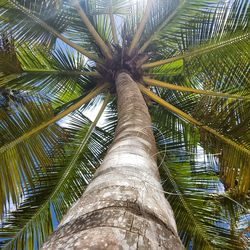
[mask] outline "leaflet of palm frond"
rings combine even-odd
[[[0,72],[4,74],[5,75],[22,73],[22,69],[19,61],[17,57],[15,48],[14,43],[14,41],[5,33],[3,33],[0,37]]]
[[[55,155],[59,156],[63,154],[61,143],[66,139],[66,135],[62,129],[55,124],[50,126],[41,133],[21,142],[17,145],[11,147],[11,142],[27,131],[32,127],[36,126],[51,117],[53,117],[53,109],[49,101],[39,96],[30,96],[19,94],[15,96],[15,99],[11,98],[7,109],[1,109],[0,116],[0,143],[1,147],[7,144],[10,146],[0,155],[1,184],[0,209],[1,215],[3,212],[7,204],[10,200],[15,204],[19,204],[20,200],[20,197],[29,186],[35,186],[37,182],[38,171],[45,171],[52,163],[51,157]]]

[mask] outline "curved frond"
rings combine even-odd
[[[250,171],[248,167],[249,162],[250,158],[250,140],[246,139],[244,144],[240,142],[237,137],[232,139],[230,135],[226,132],[220,129],[215,129],[209,126],[210,124],[201,122],[167,102],[165,101],[143,86],[139,85],[142,92],[158,103],[172,112],[176,115],[199,127],[200,129],[201,136],[203,136],[203,142],[208,150],[212,146],[212,151],[215,150],[223,153],[220,158],[220,174],[223,181],[227,189],[231,189],[235,194],[240,196],[244,195],[248,192],[250,185]],[[247,125],[245,126],[249,128],[249,120],[246,119]],[[237,123],[233,125],[237,126]],[[249,102],[247,105],[250,106]],[[211,124],[213,126],[216,124]]]
[[[249,2],[245,0],[232,1],[222,1],[218,3],[218,1],[186,1],[181,12],[176,16],[177,20],[172,20],[162,31],[152,46],[152,52],[157,51],[158,53],[152,56],[153,61],[160,61],[156,63],[160,65],[182,59],[197,55],[204,53],[209,54],[209,51],[228,45],[232,42],[240,41],[249,37],[249,26],[248,22],[249,16]],[[148,65],[145,67],[152,67],[157,65],[146,64]]]
[[[24,207],[27,203],[30,206],[35,200],[40,206],[36,205],[28,209],[22,209],[22,206],[16,211],[10,213],[4,220],[4,225],[9,225],[8,229],[0,231],[0,237],[8,238],[4,245],[6,249],[10,249],[20,244],[21,248],[33,249],[41,246],[48,236],[51,231],[53,231],[56,226],[71,205],[79,198],[91,179],[96,168],[99,164],[112,138],[110,134],[110,128],[105,128],[101,129],[96,127],[101,115],[106,107],[109,97],[107,97],[102,106],[95,120],[91,122],[80,113],[72,114],[67,130],[71,137],[71,142],[65,145],[65,156],[60,160],[55,160],[54,165],[48,175],[41,178],[41,183],[45,186],[41,186],[41,190],[31,190],[30,195],[23,204]],[[20,224],[18,224],[18,215],[27,218]],[[47,197],[39,191],[46,191],[42,189],[47,189]],[[26,238],[19,244],[21,238]]]
[[[198,151],[190,154],[183,146],[179,146],[176,142],[167,141],[160,144],[163,151],[160,155],[161,168],[160,169],[163,181],[164,190],[174,212],[180,236],[184,244],[187,248],[192,246],[192,249],[246,249],[248,243],[246,239],[240,235],[240,231],[238,227],[240,224],[239,217],[243,216],[247,219],[248,212],[242,205],[232,199],[226,199],[227,195],[221,185],[216,172],[213,172],[214,157],[204,154],[201,147],[198,147]],[[230,207],[225,206],[225,204],[230,204]],[[235,224],[231,224],[234,219]],[[235,213],[228,213],[232,211]],[[168,147],[170,150],[168,153]]]
[[[15,49],[16,51],[16,59],[20,68],[19,71],[11,72],[0,77],[0,86],[10,89],[22,90],[29,91],[29,93],[37,93],[45,95],[56,102],[59,99],[68,102],[86,94],[90,89],[96,86],[97,82],[100,77],[99,73],[93,70],[94,68],[88,65],[84,56],[79,53],[75,53],[68,48],[59,47],[52,51],[47,51],[47,49],[43,47],[30,48],[26,45],[19,45],[17,44]]]
[[[30,186],[35,186],[37,183],[38,172],[44,170],[51,165],[51,154],[57,155],[59,157],[62,152],[58,146],[64,139],[66,135],[64,133],[61,128],[54,124],[44,130],[39,134],[27,139],[25,142],[22,140],[18,140],[23,134],[39,125],[45,120],[53,116],[53,109],[49,101],[41,97],[29,96],[18,93],[12,93],[6,90],[1,93],[0,110],[0,146],[1,150],[0,155],[0,184],[0,215],[7,209],[6,205],[10,202],[16,205],[20,203],[20,198],[25,190]],[[13,143],[17,141],[20,143]]]
[[[57,5],[59,15],[56,19],[55,14],[56,12],[52,14],[50,19],[52,23],[49,23],[48,14],[46,10],[49,6],[46,4],[51,4],[51,11],[55,8],[55,1],[50,1],[50,3],[44,4],[42,9],[37,9],[38,6],[40,6],[43,1],[41,0],[40,5],[34,4],[29,1],[5,0],[1,5],[1,13],[3,17],[8,22],[3,22],[3,28],[1,28],[1,32],[11,32],[11,33],[17,41],[22,42],[25,37],[25,42],[27,42],[27,37],[30,36],[30,42],[34,41],[38,41],[41,43],[47,43],[51,41],[51,37],[58,38],[90,59],[97,62],[100,62],[100,60],[95,54],[91,53],[86,49],[73,42],[61,34],[63,30],[68,26],[66,22],[65,26],[61,23],[61,19],[66,20],[68,19],[63,18],[71,15],[68,15],[66,6]]]
[[[80,100],[58,114],[56,116],[50,117],[50,119],[43,120],[42,123],[35,127],[30,129],[25,133],[24,133],[10,142],[1,146],[0,149],[0,153],[2,153],[8,150],[14,146],[26,140],[35,134],[46,128],[57,121],[61,119],[72,112],[78,109],[84,104],[89,101],[94,97],[99,94],[105,89],[109,86],[108,85],[107,83],[99,87],[94,90],[84,97],[80,99]]]

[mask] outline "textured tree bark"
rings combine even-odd
[[[142,95],[136,83],[127,73],[122,72],[117,75],[116,83],[118,102],[118,123],[114,140],[103,162],[97,171],[91,183],[86,190],[83,195],[73,206],[66,215],[58,228],[44,245],[42,249],[46,250],[65,249],[108,249],[112,250],[125,249],[169,249],[173,250],[178,249],[184,249],[177,234],[176,226],[172,210],[162,191],[156,160],[156,148],[154,136],[151,127],[151,119],[146,105]]]

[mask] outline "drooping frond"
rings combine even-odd
[[[158,164],[166,197],[169,201],[174,212],[179,234],[186,248],[199,249],[247,249],[248,240],[242,229],[247,226],[249,216],[249,212],[247,209],[249,205],[249,197],[243,201],[238,201],[230,197],[230,193],[226,192],[222,184],[218,175],[219,171],[218,158],[220,154],[205,154],[204,150],[199,143],[199,130],[186,123],[181,119],[161,108],[154,106],[150,111],[152,116],[154,128],[158,149]]]
[[[5,109],[11,108],[10,96],[4,96],[5,100],[1,110],[3,110],[1,127],[2,131],[2,135],[0,148],[1,172],[2,170],[1,191],[2,193],[0,202],[1,206],[1,215],[5,205],[11,194],[11,199],[15,204],[18,203],[18,199],[23,191],[26,182],[30,185],[34,185],[32,178],[37,175],[37,164],[44,166],[49,165],[50,161],[49,157],[47,155],[47,150],[57,143],[60,137],[57,130],[53,131],[54,123],[72,112],[78,109],[84,104],[89,101],[103,90],[108,84],[104,85],[91,92],[87,96],[83,98],[55,116],[54,116],[52,107],[48,107],[46,101],[44,106],[43,102],[34,100],[34,101],[28,104],[28,109],[25,105],[18,113],[20,106],[16,105],[11,114],[6,113]],[[32,147],[33,143],[36,147]],[[10,194],[7,190],[11,190]]]
[[[1,93],[0,120],[0,146],[1,150],[0,155],[0,173],[1,178],[0,193],[0,214],[2,214],[6,208],[6,204],[10,202],[18,206],[22,193],[30,186],[35,186],[37,183],[37,176],[39,171],[45,171],[51,164],[51,154],[54,154],[59,157],[62,152],[59,148],[55,148],[64,140],[65,136],[64,132],[56,124],[52,124],[39,134],[25,140],[18,140],[24,134],[38,126],[44,121],[53,117],[53,109],[49,101],[44,98],[37,96],[32,97],[14,92],[14,93],[6,90]]]
[[[204,154],[201,148],[193,154],[186,151],[184,147],[180,146],[175,142],[168,141],[166,137],[162,142],[161,147],[163,151],[159,154],[165,158],[160,158],[159,162],[161,163],[160,169],[162,176],[164,190],[174,212],[180,237],[187,248],[192,246],[192,249],[246,249],[248,243],[246,238],[240,235],[240,230],[238,229],[239,219],[241,215],[247,218],[248,214],[246,208],[232,199],[227,199],[227,194],[224,190],[220,182],[216,172],[213,171],[214,158]],[[234,213],[229,214],[230,209],[224,204],[231,204],[231,209]],[[231,223],[235,220],[235,224]],[[248,204],[245,201],[245,206]],[[168,147],[170,150],[168,153]]]
[[[25,200],[17,210],[9,213],[3,220],[3,224],[9,227],[0,232],[0,238],[6,238],[4,247],[8,248],[33,249],[41,246],[48,236],[55,228],[58,223],[71,205],[79,198],[91,179],[96,168],[99,164],[104,152],[108,147],[103,145],[109,145],[111,138],[108,129],[95,128],[106,107],[109,97],[107,97],[104,101],[94,121],[90,122],[85,116],[80,113],[76,113],[70,116],[70,126],[66,129],[70,139],[65,148],[64,155],[61,159],[53,159],[53,166],[44,174],[39,177],[40,185],[35,189],[30,189]],[[26,218],[19,224],[19,216]],[[22,241],[19,239],[26,239]]]
[[[244,139],[244,143],[241,143],[241,139],[236,136],[232,136],[227,132],[218,126],[217,128],[215,123],[209,123],[209,119],[206,123],[203,123],[169,103],[165,101],[143,86],[139,85],[142,92],[161,105],[166,108],[171,112],[185,120],[199,127],[201,132],[201,136],[203,137],[202,141],[207,149],[212,151],[214,150],[218,151],[223,152],[220,158],[220,171],[221,178],[224,183],[226,188],[231,190],[236,196],[246,195],[249,189],[250,183],[249,179],[250,171],[248,167],[249,162],[250,158],[250,141],[248,138]],[[240,129],[241,134],[245,129],[249,128],[249,120],[247,117],[245,120],[241,114],[236,111],[236,119],[240,117],[244,119],[241,121],[234,120],[229,119],[229,124],[235,126],[232,128],[236,129],[241,122],[246,125]],[[204,111],[202,111],[202,117],[204,120]],[[235,104],[239,107],[239,103]],[[223,125],[225,125],[225,121],[223,121]],[[249,108],[249,103],[246,104]],[[219,115],[218,110],[215,109]],[[216,117],[216,113],[211,113],[214,114]],[[199,108],[199,114],[200,112],[200,106]]]
[[[16,145],[26,140],[35,134],[46,128],[52,124],[63,118],[72,112],[73,112],[78,109],[83,105],[88,102],[97,95],[101,93],[104,89],[106,89],[109,85],[110,84],[106,83],[92,91],[87,95],[82,98],[77,102],[73,104],[69,107],[56,115],[47,119],[43,120],[41,124],[39,124],[33,128],[29,129],[26,133],[24,133],[10,142],[5,144],[0,147],[0,153],[2,153],[6,151]]]
[[[33,1],[13,0],[7,1],[8,0],[3,0],[0,5],[1,13],[1,30],[5,30],[7,32],[12,32],[14,39],[23,42],[32,42],[38,40],[42,43],[47,44],[55,42],[53,35],[49,32],[42,29],[37,23],[32,20],[31,16],[38,17],[45,23],[52,28],[60,33],[64,31],[68,24],[68,18],[65,18],[67,13],[67,9],[63,8],[62,2],[57,1],[53,0],[47,1],[40,0],[35,2]],[[29,14],[31,15],[29,18]]]

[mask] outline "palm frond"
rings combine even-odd
[[[54,15],[58,12],[53,13],[56,1],[49,1],[49,3],[46,3],[42,0],[40,1],[40,5],[36,4],[33,4],[29,1],[6,0],[1,3],[1,13],[4,19],[3,24],[0,32],[10,32],[16,41],[23,42],[27,42],[27,37],[29,37],[29,42],[32,43],[39,41],[40,43],[47,44],[52,42],[52,38],[58,38],[90,59],[99,62],[101,61],[96,55],[90,52],[86,49],[73,42],[61,34],[65,30],[67,26],[67,22],[65,23],[65,27],[61,21],[62,20],[67,21],[66,17],[72,16],[67,11],[67,6],[60,5],[56,5],[58,9],[59,14],[58,18]],[[49,15],[46,11],[48,4],[53,6],[50,6],[53,14]],[[41,5],[43,2],[41,10],[36,8]]]
[[[233,95],[225,93],[210,91],[198,89],[196,89],[188,87],[180,86],[173,84],[160,81],[151,78],[145,77],[143,77],[143,81],[148,84],[152,86],[162,87],[165,88],[180,91],[188,92],[205,95],[212,96],[214,96],[228,98],[241,100],[244,99],[250,101],[250,97],[246,96]]]
[[[144,69],[156,67],[166,64],[168,64],[176,61],[183,60],[198,56],[205,54],[211,53],[211,51],[216,50],[223,48],[227,46],[230,46],[231,51],[233,51],[232,46],[232,44],[237,44],[242,41],[246,41],[250,38],[250,33],[246,32],[245,34],[238,34],[238,35],[234,37],[230,36],[230,38],[225,38],[224,41],[218,42],[213,43],[215,44],[208,43],[210,44],[206,46],[204,45],[199,48],[196,48],[192,51],[186,52],[180,55],[175,56],[167,59],[161,60],[155,62],[149,63],[142,65],[143,70]]]
[[[161,60],[161,64],[168,63],[191,56],[195,56],[195,51],[198,55],[201,53],[209,53],[209,50],[214,49],[212,50],[228,45],[232,42],[236,42],[249,38],[249,27],[248,23],[249,15],[249,2],[246,0],[239,0],[235,1],[229,1],[225,2],[211,1],[210,2],[204,1],[186,1],[183,8],[187,8],[185,12],[180,12],[177,20],[173,20],[166,28],[162,30],[162,34],[159,38],[159,42],[155,41],[152,49],[161,53],[152,57],[154,61]]]
[[[71,116],[69,124],[66,129],[70,135],[71,141],[66,144],[64,156],[62,160],[56,159],[50,172],[40,178],[41,184],[38,189],[31,189],[27,198],[19,209],[6,215],[3,221],[4,225],[8,227],[0,232],[0,238],[8,238],[2,245],[8,250],[20,244],[20,248],[34,249],[41,246],[48,236],[50,232],[54,230],[55,225],[60,221],[67,210],[80,196],[90,181],[96,168],[99,164],[112,139],[110,131],[114,129],[114,123],[109,127],[101,129],[96,127],[97,123],[107,104],[109,97],[107,97],[102,106],[95,120],[91,123],[82,113],[76,113]],[[26,218],[20,223],[18,217]],[[44,196],[44,191],[48,195]],[[20,239],[25,239],[21,243]]]
[[[158,38],[156,37],[161,34],[162,29],[181,11],[186,1],[187,0],[180,0],[178,1],[167,1],[166,3],[162,3],[162,1],[159,1],[159,7],[154,9],[154,13],[149,21],[149,25],[146,32],[147,36],[146,35],[144,40],[145,40],[143,44],[139,50],[139,53],[143,53],[154,40]],[[157,18],[154,17],[157,16]]]
[[[249,205],[249,197],[245,200],[234,200],[230,193],[226,192],[220,180],[219,175],[218,154],[206,154],[199,141],[199,130],[184,122],[172,114],[161,109],[154,107],[150,111],[152,116],[154,129],[158,150],[158,165],[165,194],[171,205],[174,211],[179,234],[184,244],[187,249],[246,249],[248,242],[247,238],[242,231],[242,227],[245,228],[248,222],[249,213],[248,209]]]
[[[94,67],[90,67],[86,62],[86,59],[79,53],[75,53],[68,48],[59,47],[51,52],[42,46],[30,49],[27,45],[16,45],[17,60],[21,68],[21,71],[10,72],[15,75],[10,79],[10,75],[5,75],[0,78],[0,85],[6,88],[22,90],[28,91],[34,93],[42,93],[47,96],[49,95],[52,99],[58,98],[67,102],[79,97],[89,91],[89,89],[95,86],[99,76],[98,72],[92,71]]]
[[[55,116],[49,117],[51,118],[45,117],[48,118],[41,121],[43,122],[34,127],[29,129],[29,130],[22,134],[18,137],[13,140],[12,141],[5,144],[0,147],[0,153],[3,153],[8,150],[33,136],[35,134],[46,128],[57,121],[63,118],[72,112],[73,112],[78,109],[86,103],[88,102],[94,97],[99,94],[105,89],[107,88],[108,84],[106,83],[92,91],[87,95],[82,98],[77,102],[71,105],[71,106],[59,113]]]
[[[107,10],[111,4],[105,0],[100,0],[98,1],[80,1],[79,4],[81,8],[84,12],[92,27],[92,31],[95,30],[99,37],[105,44],[102,43],[102,48],[106,47],[107,52],[109,55],[111,51],[112,37],[112,30],[110,26],[109,13]],[[88,28],[83,22],[83,21],[77,10],[70,1],[66,1],[65,3],[70,12],[71,18],[68,28],[64,33],[66,37],[70,37],[70,40],[80,45],[85,48],[87,48],[93,53],[97,54],[99,58],[103,57],[103,53],[101,48],[99,47]]]
[[[63,153],[58,146],[64,140],[65,134],[55,123],[48,127],[39,134],[32,137],[27,140],[18,140],[23,134],[39,125],[43,121],[53,117],[53,109],[49,101],[41,97],[29,96],[23,94],[10,92],[6,94],[1,95],[1,102],[0,117],[1,121],[0,126],[0,145],[1,149],[0,158],[1,181],[0,190],[1,194],[0,199],[0,214],[2,214],[6,208],[8,202],[12,201],[13,204],[18,205],[23,192],[27,189],[28,186],[35,186],[37,183],[37,172],[46,170],[46,167],[49,167],[51,163],[51,153],[59,156]],[[18,143],[12,143],[18,141]]]
[[[69,20],[69,16],[67,16],[68,9],[63,7],[63,3],[56,0],[51,0],[47,1],[41,0],[34,2],[35,1],[13,0],[3,0],[0,5],[1,7],[1,14],[2,18],[1,23],[1,30],[5,30],[7,32],[11,31],[13,36],[15,40],[22,42],[27,42],[27,40],[31,43],[38,39],[41,43],[48,44],[54,43],[55,41],[52,34],[41,29],[41,28],[36,22],[32,22],[28,15],[39,17],[43,22],[47,24],[60,33],[64,31],[67,26]]]
[[[249,179],[250,172],[248,166],[250,158],[250,151],[248,135],[243,144],[237,136],[232,136],[228,132],[223,130],[218,127],[215,130],[215,124],[207,122],[206,124],[201,122],[167,102],[160,98],[152,92],[140,84],[141,91],[155,101],[162,105],[170,111],[176,115],[199,127],[201,132],[201,136],[203,137],[202,141],[205,145],[206,149],[212,151],[223,152],[220,158],[220,172],[221,178],[224,183],[226,188],[231,190],[235,196],[242,196],[246,195],[249,189],[250,184]],[[232,123],[230,118],[229,121],[234,127],[234,128],[238,125],[240,121],[237,121],[238,115],[237,118],[232,120]],[[241,122],[247,123],[245,128],[249,128],[249,120],[244,120]],[[245,105],[249,106],[249,102]],[[204,110],[201,117],[205,117],[203,115]],[[236,105],[238,106],[238,102]]]
[[[163,139],[161,134],[161,143],[160,147],[163,151],[159,160],[161,163],[160,170],[162,177],[164,190],[174,212],[180,237],[187,248],[192,246],[192,249],[246,249],[248,243],[246,239],[240,235],[240,230],[233,230],[232,220],[235,220],[235,225],[239,225],[240,223],[237,217],[248,215],[247,210],[240,204],[232,199],[226,199],[227,195],[222,188],[216,172],[214,172],[214,157],[204,155],[201,147],[194,153],[188,152],[183,146],[176,142],[167,139]],[[226,204],[230,205],[230,208],[224,205]],[[228,212],[233,211],[233,213]]]

